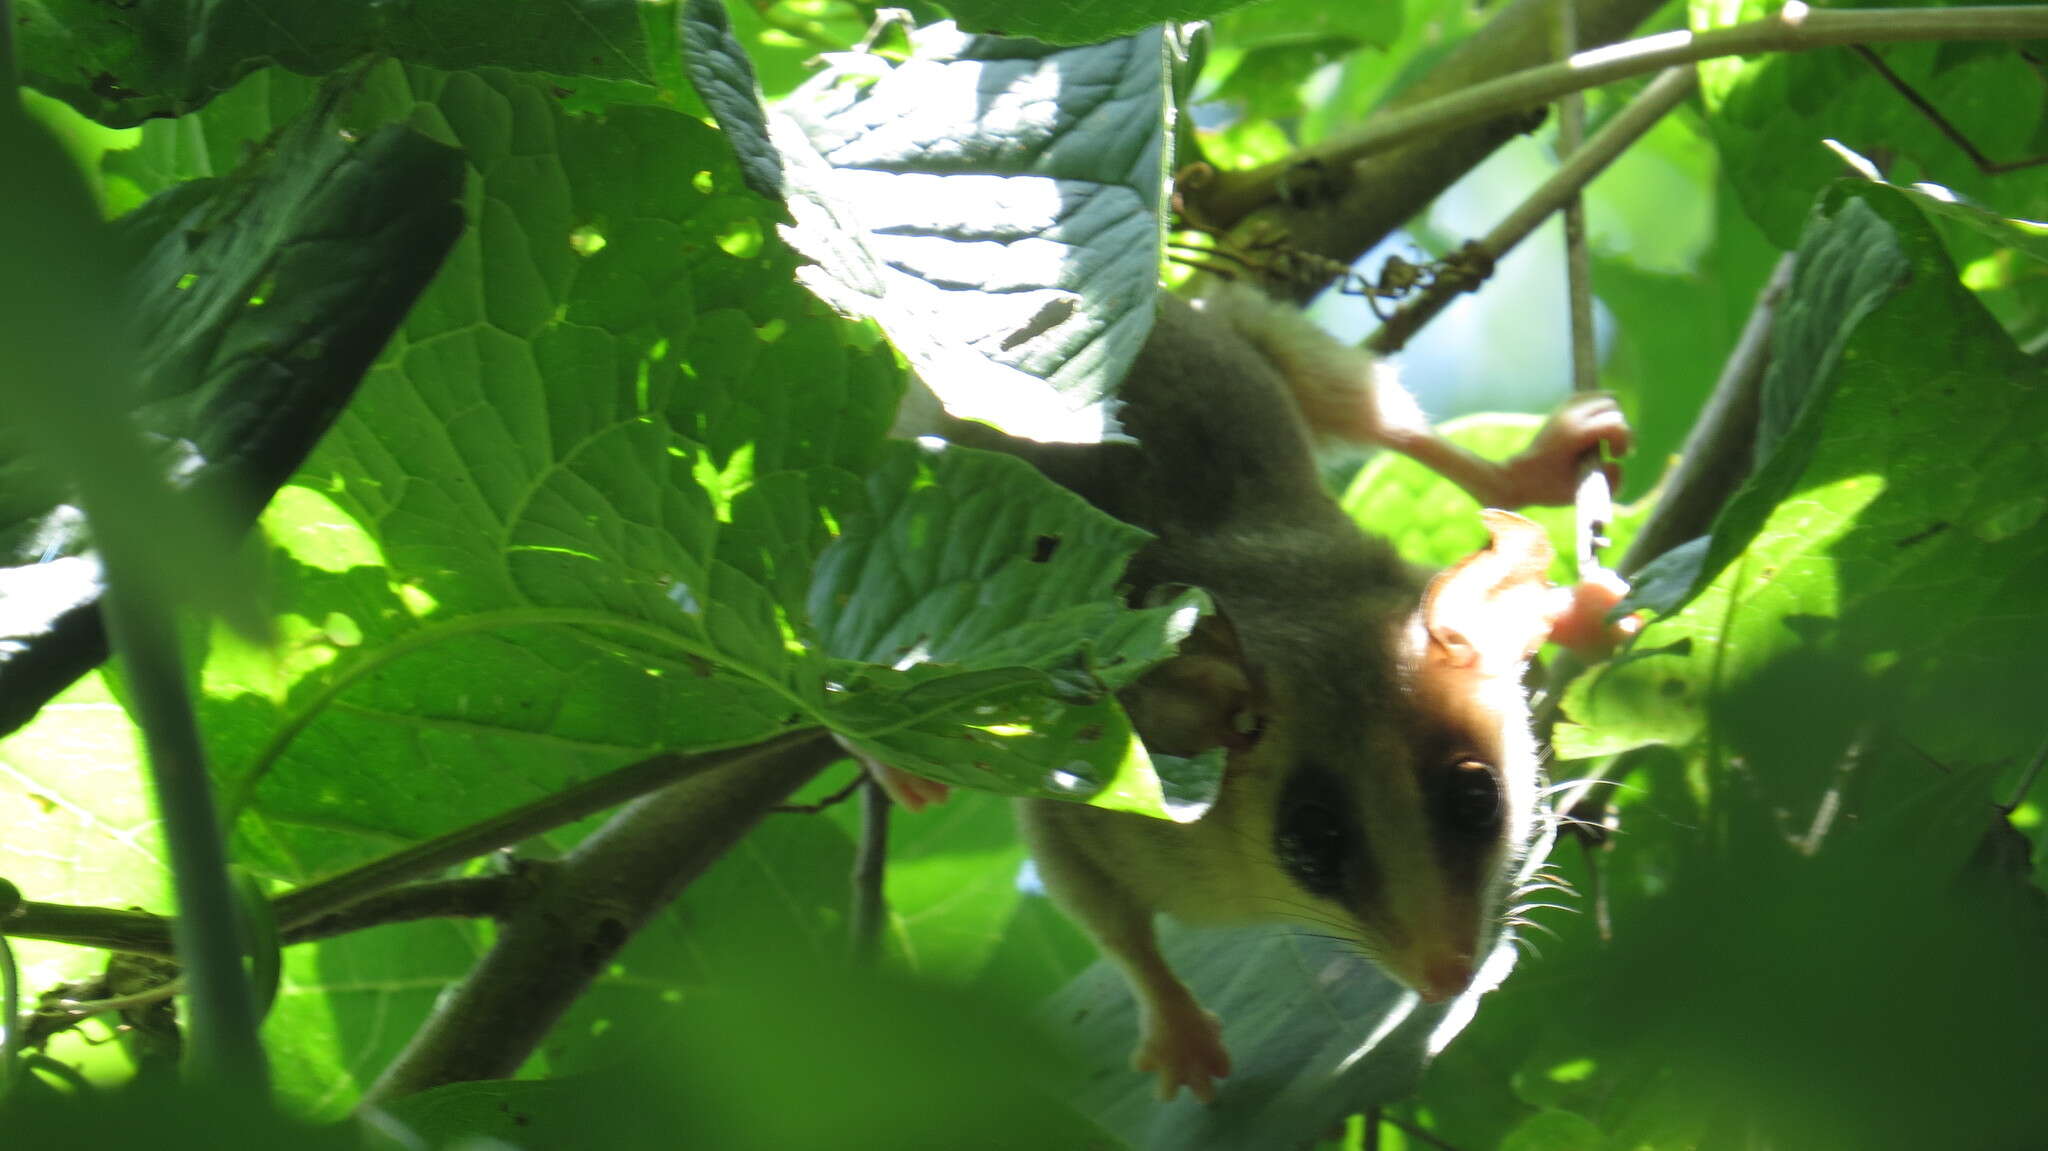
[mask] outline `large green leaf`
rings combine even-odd
[[[806,280],[844,312],[874,317],[952,412],[1031,438],[1093,442],[1116,427],[1105,403],[1150,331],[1160,252],[1165,174],[1166,51],[1157,30],[1082,49],[970,36],[940,24],[915,33],[916,56],[896,66],[880,55],[845,54],[781,105],[773,131],[791,182],[792,242],[818,263]]]
[[[25,83],[66,100],[102,123],[125,126],[193,111],[252,71],[274,64],[308,76],[329,73],[360,57],[377,54],[444,68],[491,66],[599,81],[622,81],[655,91],[671,104],[688,97],[676,56],[673,0],[576,0],[548,5],[479,3],[391,4],[360,0],[305,5],[291,0],[142,0],[117,6],[83,0],[26,0],[16,8],[19,49]]]
[[[386,66],[370,78],[358,116],[398,116],[463,148],[473,171],[465,203],[476,222],[333,433],[268,518],[287,654],[276,659],[221,641],[207,667],[208,726],[240,810],[244,846],[277,874],[300,880],[477,818],[476,795],[511,804],[658,751],[749,744],[796,725],[829,724],[881,755],[962,783],[1162,812],[1162,792],[1108,691],[1167,653],[1198,606],[1126,611],[1113,590],[1124,557],[1140,540],[1012,459],[881,444],[898,381],[883,351],[850,349],[846,329],[790,280],[791,258],[766,230],[775,206],[744,191],[721,135],[674,111],[626,106],[601,119],[564,115],[543,84],[505,75],[444,74]]]
[[[170,892],[159,829],[146,787],[138,734],[99,673],[91,673],[46,705],[34,722],[0,741],[0,818],[7,830],[0,838],[0,874],[32,900],[106,906],[164,906]],[[84,949],[17,939],[24,990],[33,992],[104,969],[104,955]]]
[[[207,719],[223,772],[246,807],[244,843],[279,874],[301,879],[360,859],[384,845],[473,821],[477,794],[512,803],[660,749],[750,743],[802,717],[818,691],[795,635],[811,555],[831,538],[826,508],[860,502],[853,474],[873,460],[896,382],[884,359],[845,348],[838,327],[788,281],[788,259],[765,233],[770,206],[743,192],[721,136],[688,117],[653,108],[620,108],[603,120],[564,115],[544,85],[510,76],[405,72],[389,64],[370,77],[356,115],[374,122],[394,115],[462,148],[472,169],[464,204],[475,223],[372,373],[360,396],[268,519],[288,654],[282,660],[220,646],[207,670]]]
[[[1771,667],[1831,671],[1812,686],[1890,699],[1887,720],[1933,754],[1969,761],[2006,756],[2031,739],[2028,701],[2048,672],[2040,654],[2048,637],[2048,586],[2036,577],[2048,555],[2048,476],[2042,469],[2040,429],[2048,426],[2048,380],[1960,286],[1931,226],[1901,193],[1877,186],[1845,185],[1823,200],[1801,250],[1802,265],[1778,331],[1775,411],[1786,413],[1775,450],[1716,525],[1709,587],[1682,610],[1646,628],[1634,653],[1575,684],[1565,706],[1576,722],[1559,728],[1559,749],[1570,755],[1596,754],[1648,742],[1684,743],[1700,732],[1718,701],[1753,697],[1744,687]]]
[[[170,445],[183,503],[197,505],[239,532],[304,458],[334,418],[462,228],[454,198],[462,165],[453,151],[395,125],[351,144],[334,130],[330,94],[227,180],[184,183],[123,218],[116,229],[122,313],[147,369],[89,413],[104,429],[130,431],[126,421],[105,421],[107,408],[119,406],[157,444]],[[0,515],[0,580],[11,608],[0,631],[19,640],[0,649],[0,729],[22,723],[44,699],[106,656],[96,614],[100,580],[90,561],[51,565],[53,558],[82,556],[88,545],[75,511],[50,492],[15,483]],[[200,541],[158,512],[145,525],[160,564]]]

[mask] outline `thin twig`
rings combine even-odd
[[[861,831],[852,872],[852,903],[850,917],[851,950],[856,963],[872,963],[878,951],[882,927],[887,915],[885,879],[891,801],[877,780],[867,776],[866,786],[862,790]]]
[[[427,841],[317,883],[290,892],[276,899],[278,921],[285,930],[346,906],[373,893],[575,821],[698,774],[733,764],[765,759],[814,743],[830,745],[830,736],[816,728],[789,733],[759,744],[698,755],[657,755],[543,798],[517,809]]]
[[[1580,189],[1694,91],[1697,83],[1693,68],[1674,68],[1661,75],[1590,138],[1584,146],[1569,154],[1552,175],[1495,227],[1473,244],[1482,265],[1499,259],[1528,236],[1553,213],[1577,195]],[[1441,312],[1456,296],[1477,286],[1461,278],[1440,279],[1396,311],[1366,343],[1366,348],[1382,355],[1398,351],[1419,329]]]
[[[1589,393],[1597,389],[1599,368],[1594,329],[1590,260],[1583,196],[1575,189],[1562,206],[1573,392]],[[1613,494],[1603,462],[1603,448],[1596,445],[1578,460],[1575,503],[1575,572],[1580,580],[1598,579],[1602,571],[1600,556],[1613,515]],[[1566,157],[1580,150],[1584,142],[1585,104],[1583,92],[1572,92],[1560,98],[1557,150]],[[1559,59],[1568,59],[1579,49],[1575,0],[1558,0],[1557,41]]]
[[[2012,161],[1994,161],[1982,152],[1969,137],[1956,126],[1931,102],[1895,71],[1871,48],[1858,44],[1850,47],[1903,98],[1909,102],[1976,166],[1982,174],[1994,176],[2047,164],[2048,155],[2040,155]]]
[[[853,778],[842,788],[821,800],[807,804],[781,804],[771,809],[772,813],[781,814],[818,814],[847,800],[857,791],[868,777],[865,770],[857,768]]]
[[[433,918],[505,919],[541,886],[543,874],[557,865],[549,861],[521,860],[511,874],[468,877],[399,886],[360,899],[339,910],[302,923],[283,933],[284,944],[293,945],[348,934],[374,927]]]

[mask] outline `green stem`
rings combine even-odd
[[[14,954],[5,936],[0,934],[0,1102],[4,1100],[11,1090],[16,1072],[17,1059],[22,1043],[22,1023],[19,992],[19,971]],[[0,0],[0,9],[4,9],[6,0]]]
[[[188,986],[193,1038],[192,1071],[201,1082],[258,1096],[264,1094],[267,1074],[241,951],[235,898],[200,737],[189,703],[176,628],[162,601],[140,601],[121,590],[135,585],[109,580],[113,585],[101,603],[112,651],[120,657],[130,695],[130,708],[144,735],[179,909],[172,935]]]

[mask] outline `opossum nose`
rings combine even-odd
[[[1421,984],[1417,989],[1418,995],[1426,1002],[1432,1004],[1440,1003],[1461,993],[1470,985],[1474,973],[1470,956],[1445,954],[1431,957],[1424,962]]]

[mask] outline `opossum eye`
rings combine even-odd
[[[1462,758],[1437,775],[1433,798],[1434,818],[1440,826],[1454,835],[1475,840],[1491,838],[1499,833],[1501,821],[1501,793],[1498,778],[1491,765],[1477,759]]]
[[[1335,899],[1343,889],[1345,860],[1354,853],[1355,830],[1345,814],[1342,795],[1334,781],[1321,772],[1311,769],[1297,772],[1286,784],[1275,824],[1274,845],[1278,861],[1288,875],[1308,893]]]

